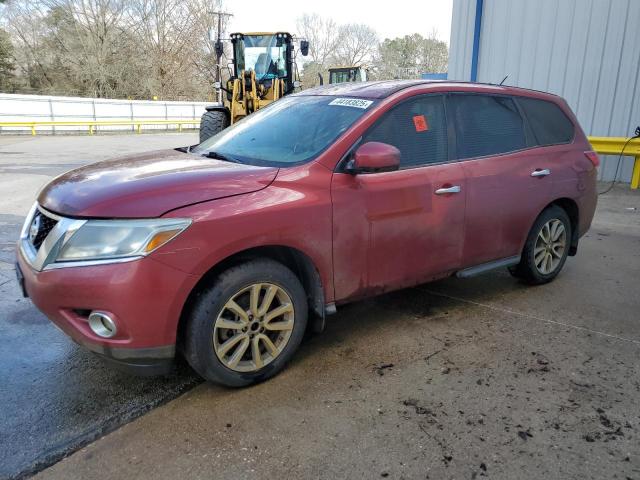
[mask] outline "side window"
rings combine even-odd
[[[541,146],[567,143],[571,142],[574,136],[574,125],[559,107],[553,103],[548,101],[530,98],[518,97],[518,101],[526,116],[532,131],[535,138],[536,144]]]
[[[455,124],[457,155],[459,159],[501,154],[526,148],[526,141],[523,120],[512,98],[500,96],[468,94],[452,94],[449,101]]]
[[[373,141],[386,143],[397,147],[401,153],[400,168],[407,168],[434,163],[446,162],[448,157],[447,125],[443,97],[439,95],[417,97],[404,102],[394,107],[386,114],[364,135],[362,143]]]

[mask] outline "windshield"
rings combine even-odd
[[[331,77],[330,82],[332,84],[337,83],[352,82],[356,81],[356,71],[353,69],[349,70],[343,70],[333,71],[330,73]]]
[[[330,71],[330,83],[332,84],[336,83],[351,82],[358,82],[367,80],[366,76],[366,72],[364,69],[357,67],[359,68],[345,69],[336,69]]]
[[[286,166],[311,160],[325,149],[333,142],[370,108],[374,102],[370,100],[329,96],[287,96],[252,114],[212,137],[193,149],[193,153],[215,155],[221,158],[253,165],[278,166]]]
[[[254,70],[257,81],[279,78],[283,78],[287,76],[286,60],[286,43],[284,39],[280,39],[281,46],[277,46],[278,40],[275,35],[254,35],[252,36],[244,36],[243,39],[236,42],[236,51],[235,53],[238,65],[238,70]]]

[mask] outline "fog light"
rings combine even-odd
[[[90,312],[88,319],[89,325],[92,331],[97,335],[104,338],[110,338],[116,335],[117,331],[117,328],[114,321],[112,320],[110,316],[105,313],[97,311]]]

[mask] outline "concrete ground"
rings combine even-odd
[[[197,142],[197,133],[186,134],[95,136],[31,136],[14,137],[0,136],[0,366],[0,478],[10,478],[28,474],[51,464],[79,447],[185,391],[200,381],[187,369],[182,369],[178,374],[164,378],[141,379],[106,368],[101,360],[72,342],[35,309],[29,300],[22,298],[15,281],[15,243],[25,216],[34,201],[39,189],[53,177],[80,165],[128,153],[193,144]]]
[[[250,389],[232,390],[204,384],[97,440],[37,475],[43,479],[94,478],[422,478],[640,479],[640,369],[640,347],[638,282],[640,269],[640,195],[620,186],[601,198],[593,227],[554,283],[534,288],[517,283],[505,270],[466,280],[448,279],[342,307],[329,320],[326,332],[307,341],[286,370],[276,378]],[[61,412],[56,401],[73,399],[79,408],[86,408],[85,391],[96,387],[96,374],[107,384],[114,378],[77,362],[73,356],[62,354],[54,362],[74,367],[56,377],[69,391],[47,394],[49,408],[40,411],[39,401],[14,400],[24,409],[42,413],[23,416],[13,425],[37,439],[40,423],[66,428],[70,414]],[[19,450],[5,434],[6,415],[2,414],[2,458]],[[133,377],[118,382],[119,396],[138,389],[142,381]],[[23,374],[29,373],[29,357],[19,359]],[[72,345],[60,335],[54,340],[70,350]],[[2,320],[0,326],[3,348],[7,344]],[[4,366],[15,357],[2,355]],[[29,310],[28,301],[19,308]]]

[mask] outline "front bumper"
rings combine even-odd
[[[88,266],[69,267],[38,271],[31,267],[19,248],[16,272],[23,277],[24,290],[38,309],[42,311],[53,323],[76,342],[120,367],[141,374],[155,374],[164,373],[170,369],[174,360],[177,329],[182,310],[190,292],[198,281],[198,277],[180,271],[150,257],[129,262]],[[88,323],[88,313],[97,310],[108,313],[117,325],[117,334],[110,338],[100,337],[91,330]]]

